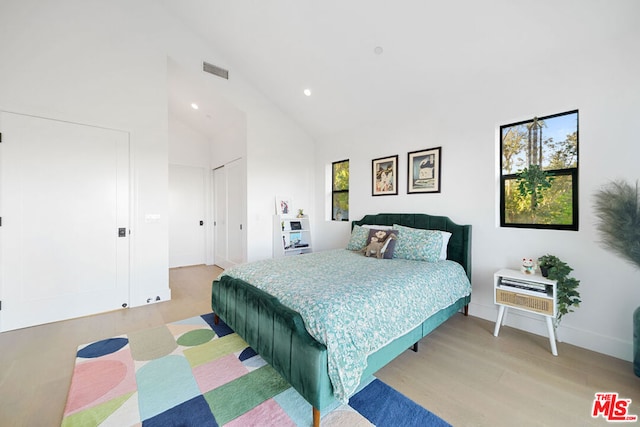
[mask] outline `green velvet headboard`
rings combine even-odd
[[[454,222],[450,218],[443,216],[434,216],[426,214],[416,213],[412,214],[394,213],[381,213],[373,215],[365,215],[362,219],[352,222],[352,229],[355,224],[360,225],[368,224],[371,225],[382,225],[391,226],[395,224],[413,228],[446,231],[452,233],[448,246],[447,253],[447,259],[455,261],[462,265],[465,270],[470,282],[471,280],[471,225],[460,225]]]

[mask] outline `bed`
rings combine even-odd
[[[313,406],[313,426],[319,425],[321,412],[337,399],[344,402],[354,390],[360,380],[370,376],[455,314],[462,311],[467,315],[471,292],[471,225],[457,225],[447,217],[422,214],[392,214],[368,215],[352,223],[352,230],[368,225],[376,226],[408,227],[412,230],[438,230],[451,233],[443,255],[447,261],[430,262],[400,259],[378,259],[364,256],[361,252],[342,249],[250,263],[229,269],[212,283],[212,308],[217,318],[221,318],[278,372]],[[446,286],[413,296],[399,294],[419,280],[404,274],[416,275],[422,280],[428,280],[430,287],[446,282]],[[360,303],[361,292],[371,294],[375,301]],[[343,310],[339,315],[325,310],[326,306],[336,306]],[[329,297],[328,291],[345,292],[340,296]],[[369,332],[368,328],[374,324],[384,329]],[[356,270],[367,273],[354,279]],[[342,262],[330,268],[323,263]],[[370,281],[373,287],[367,290],[363,287]],[[321,275],[323,283],[313,282]],[[429,273],[423,269],[435,269],[436,273]],[[322,271],[328,271],[330,276],[324,277]],[[359,343],[362,335],[367,343]]]

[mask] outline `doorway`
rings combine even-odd
[[[205,169],[200,167],[169,165],[169,268],[205,264],[206,231],[205,192]]]

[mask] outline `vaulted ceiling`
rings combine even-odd
[[[440,102],[446,98],[462,99],[472,93],[480,91],[490,82],[512,79],[524,70],[527,78],[531,77],[531,70],[579,73],[580,69],[562,70],[567,58],[580,58],[576,63],[588,66],[588,62],[606,54],[619,40],[636,35],[635,21],[640,14],[640,1],[563,0],[540,0],[535,2],[518,0],[457,0],[453,1],[415,0],[224,0],[164,0],[167,8],[222,54],[230,66],[230,74],[239,73],[312,135],[319,137],[366,123],[437,111]],[[305,88],[313,93],[308,97],[303,94]]]

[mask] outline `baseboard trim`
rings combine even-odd
[[[627,341],[578,328],[561,324],[556,331],[558,342],[563,342],[620,359],[631,362],[633,358],[633,345],[631,340]],[[520,310],[509,310],[505,325],[521,330],[541,336],[548,337],[546,328],[546,324],[543,316],[536,315],[524,312]],[[495,323],[497,317],[498,309],[496,305],[489,306],[472,303],[469,306],[469,314]]]

